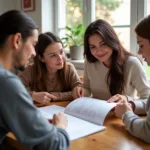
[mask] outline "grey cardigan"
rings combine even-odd
[[[141,139],[148,143],[150,143],[150,96],[147,102],[147,104],[143,105],[143,112],[145,109],[146,114],[147,112],[147,117],[145,119],[141,119],[140,117],[136,115],[132,112],[127,112],[124,116],[124,121],[125,127],[132,135]]]

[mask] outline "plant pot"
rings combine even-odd
[[[83,55],[84,49],[83,51],[83,46],[71,46],[70,49],[70,58],[73,60],[79,60],[83,59]]]

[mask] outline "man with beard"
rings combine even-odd
[[[36,44],[38,36],[38,28],[34,21],[28,16],[24,13],[16,10],[12,10],[5,13],[0,16],[0,143],[3,148],[3,141],[5,136],[8,132],[12,132],[16,136],[17,140],[23,144],[27,149],[38,149],[45,150],[43,149],[56,150],[65,150],[69,148],[69,139],[67,134],[65,130],[67,126],[67,119],[62,112],[53,116],[53,120],[51,124],[44,118],[38,109],[34,106],[31,98],[25,88],[22,84],[18,77],[8,71],[14,67],[23,69],[22,68],[28,64],[31,57],[36,55],[34,47]]]

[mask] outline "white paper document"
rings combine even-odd
[[[105,118],[108,113],[116,104],[114,103],[108,103],[105,101],[89,98],[81,97],[83,98],[79,98],[71,102],[66,108],[59,106],[53,105],[39,108],[39,109],[45,117],[51,119],[53,118],[53,114],[56,114],[60,112],[64,112],[67,117],[68,121],[68,126],[66,130],[67,131],[69,135],[71,140],[74,140],[97,132],[105,129],[106,127],[103,126],[103,123]]]

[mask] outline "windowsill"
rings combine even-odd
[[[76,60],[66,59],[66,61],[72,63],[75,67],[77,69],[83,70],[84,68],[84,59],[80,60]]]

